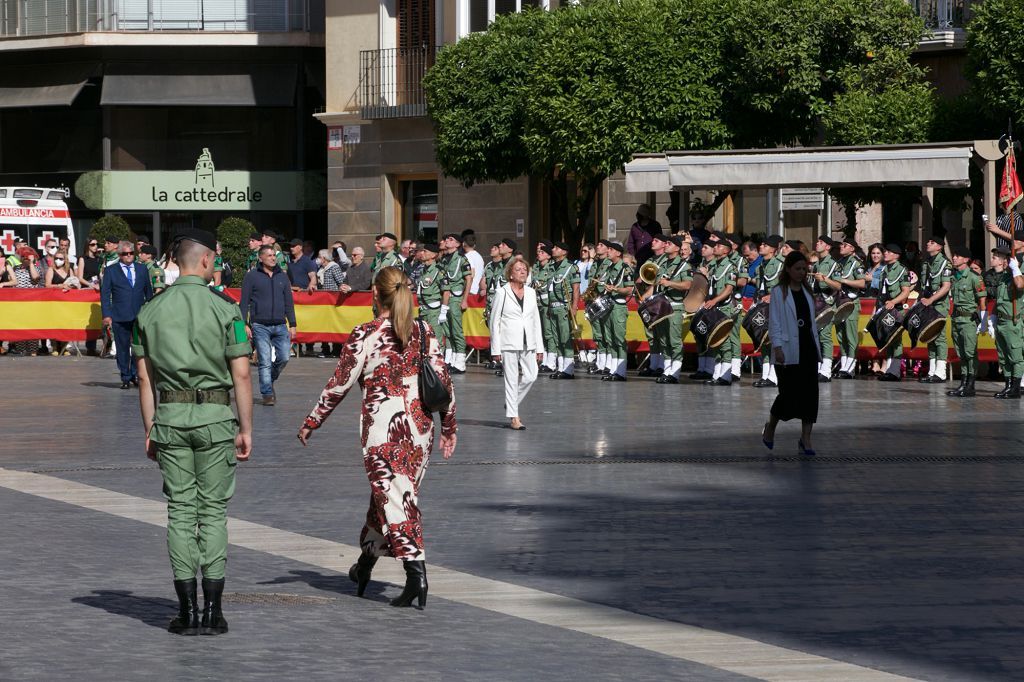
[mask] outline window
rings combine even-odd
[[[518,12],[531,7],[547,9],[550,0],[462,0],[463,10],[468,13],[467,29],[461,34],[484,31],[496,16]]]

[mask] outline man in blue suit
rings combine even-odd
[[[101,305],[103,324],[111,327],[116,349],[117,364],[122,382],[120,389],[128,389],[131,385],[138,386],[137,374],[131,351],[131,337],[139,310],[153,295],[151,280],[145,266],[135,261],[135,245],[129,241],[121,241],[118,245],[118,262],[110,264],[104,269],[101,284]]]

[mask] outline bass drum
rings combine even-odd
[[[716,308],[706,309],[701,308],[693,317],[691,323],[691,330],[697,343],[700,353],[715,349],[724,343],[728,338],[734,325],[734,321]]]
[[[867,325],[866,330],[872,338],[879,352],[885,351],[894,341],[898,343],[903,331],[898,313],[887,309],[883,306],[876,311]]]
[[[614,306],[614,302],[611,296],[605,295],[599,297],[587,305],[584,311],[584,315],[588,321],[592,324],[605,318],[612,310]]]
[[[814,295],[815,309],[815,318],[819,329],[826,327],[833,322],[836,310],[831,305],[827,303],[821,294]]]
[[[754,352],[760,352],[769,339],[769,303],[763,302],[759,302],[750,308],[743,320],[742,327],[745,330],[752,340],[754,348]]]
[[[643,323],[648,330],[652,329],[657,325],[667,320],[672,316],[673,310],[670,302],[664,294],[655,294],[642,301],[638,306],[638,313]]]
[[[837,325],[847,320],[854,312],[859,312],[860,304],[859,298],[855,297],[843,296],[836,308],[833,318],[833,322]]]
[[[934,308],[918,302],[913,305],[905,314],[903,318],[903,326],[907,330],[912,347],[919,343],[926,345],[935,340],[940,334],[944,332],[946,319]]]
[[[691,314],[696,314],[701,310],[704,303],[710,290],[710,284],[708,278],[703,274],[698,272],[693,274],[691,285],[687,292],[684,301],[684,311]]]

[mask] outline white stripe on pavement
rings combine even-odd
[[[876,682],[912,679],[716,631],[657,618],[431,565],[429,569],[430,589],[433,596],[534,622],[590,635],[750,677],[779,682],[828,682]],[[166,526],[166,507],[163,503],[49,476],[0,468],[0,485],[11,490],[157,526]],[[359,553],[359,548],[229,517],[228,523],[230,544],[345,574]],[[374,579],[402,586],[405,578],[398,562],[382,562],[375,568]]]

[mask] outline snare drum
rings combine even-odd
[[[837,305],[833,319],[833,322],[837,325],[845,321],[858,310],[860,305],[859,298],[855,297],[843,296],[841,300]]]
[[[715,349],[724,343],[728,338],[734,325],[734,321],[716,308],[706,309],[702,308],[692,317],[691,330],[697,343],[700,353]]]
[[[742,327],[750,337],[753,343],[754,352],[760,352],[769,339],[768,329],[769,311],[769,303],[763,302],[759,302],[751,307],[744,318],[742,323]]]
[[[826,327],[831,324],[834,318],[836,310],[830,304],[826,302],[824,298],[821,294],[814,295],[815,307],[815,317],[818,328],[821,329]]]
[[[638,314],[646,328],[650,330],[660,323],[670,318],[673,312],[672,305],[665,294],[655,294],[640,302],[638,306]]]
[[[697,272],[693,274],[690,288],[687,291],[684,301],[684,309],[686,313],[693,314],[697,313],[701,310],[710,289],[710,283],[706,276],[701,273]]]
[[[919,342],[926,345],[935,340],[944,331],[946,319],[936,309],[918,302],[908,309],[903,318],[903,326],[907,330],[911,343],[911,348]]]
[[[592,324],[605,318],[611,312],[614,307],[614,302],[611,296],[607,295],[603,295],[594,300],[585,307],[584,315],[587,320]]]
[[[879,352],[883,352],[895,341],[900,339],[903,329],[901,325],[899,314],[894,310],[889,310],[882,306],[875,311],[867,326],[866,330],[872,338]]]

